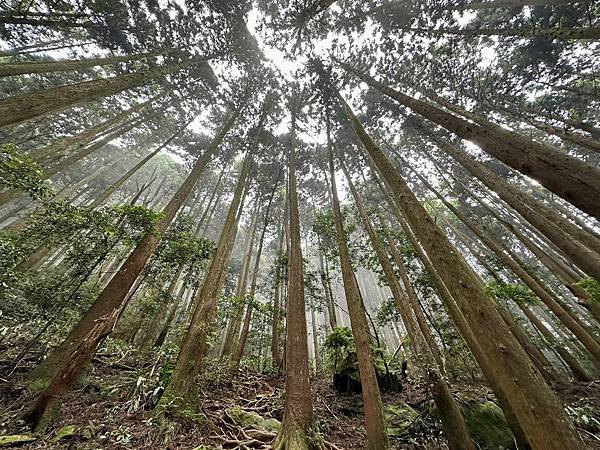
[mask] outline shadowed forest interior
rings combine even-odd
[[[343,449],[558,450],[600,449],[600,0],[0,0],[0,447],[36,449],[215,449],[339,450]]]

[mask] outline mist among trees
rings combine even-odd
[[[10,0],[0,6],[0,447],[92,449],[458,449],[570,450],[600,447],[600,2],[593,0],[364,0],[246,1],[140,0]]]

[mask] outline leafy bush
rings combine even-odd
[[[576,283],[576,285],[584,289],[589,296],[589,301],[596,303],[600,303],[600,282],[594,278],[590,277],[583,279]]]
[[[42,170],[33,159],[29,156],[20,152],[16,146],[12,144],[5,144],[0,146],[0,187],[4,187],[10,189],[22,189],[35,199],[48,197],[52,194],[52,190],[48,181],[44,179]]]
[[[486,284],[485,289],[488,294],[497,300],[504,301],[504,302],[511,301],[523,305],[533,305],[538,302],[538,298],[530,289],[525,286],[520,284],[516,284],[496,282],[493,282]]]

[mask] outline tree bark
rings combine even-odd
[[[251,320],[255,302],[254,298],[256,291],[260,262],[265,236],[270,218],[269,216],[272,203],[279,180],[277,180],[271,193],[266,209],[264,217],[264,223],[255,257],[255,262],[253,270],[251,285],[249,293],[249,299],[243,324],[238,344],[232,362],[231,368],[233,373],[236,373],[239,369],[240,362],[244,353],[246,343],[250,327]]]
[[[341,64],[345,69],[372,87],[426,118],[442,126],[451,132],[480,146],[485,151],[516,170],[539,181],[543,186],[594,217],[600,219],[600,204],[597,200],[600,196],[600,170],[588,166],[583,162],[550,147],[534,142],[507,130],[499,130],[498,127],[483,126],[469,122],[461,118],[422,101],[408,96],[390,88],[382,83],[346,64]]]
[[[522,216],[554,244],[574,263],[584,271],[600,279],[600,260],[596,250],[598,241],[595,237],[584,232],[574,225],[551,210],[496,175],[482,164],[469,157],[466,153],[454,146],[444,141],[436,139],[436,142],[442,150],[458,161],[466,170],[472,174]]]
[[[470,220],[455,207],[450,203],[432,186],[419,174],[413,170],[413,171],[425,186],[462,222],[497,256],[524,282],[580,341],[595,359],[597,364],[600,363],[600,345],[560,304],[544,287],[534,280],[532,276],[526,271],[518,261],[512,258],[503,251],[503,247],[494,240],[485,234]]]
[[[197,411],[197,378],[201,371],[204,359],[208,353],[208,340],[217,310],[221,287],[224,281],[224,269],[230,258],[238,226],[238,214],[243,204],[248,179],[252,164],[253,155],[258,145],[258,136],[264,119],[264,115],[260,118],[259,127],[251,148],[246,154],[239,176],[238,180],[214,255],[201,287],[193,301],[194,307],[190,323],[181,345],[174,371],[161,401],[162,405],[174,401],[179,409],[189,408],[193,411]]]
[[[288,282],[286,308],[287,315],[285,350],[285,400],[284,413],[281,427],[273,446],[274,450],[315,450],[319,448],[317,431],[314,421],[309,368],[307,328],[304,295],[304,279],[298,205],[296,170],[296,112],[292,107],[289,152],[288,197],[289,228]]]
[[[392,194],[399,207],[405,212],[412,229],[419,235],[420,241],[472,330],[477,333],[477,340],[496,372],[496,380],[532,447],[542,449],[583,449],[582,443],[556,397],[535,369],[531,365],[528,357],[499,315],[491,298],[485,293],[482,283],[439,228],[432,220],[382,151],[375,145],[343,98],[336,92],[345,113],[355,132],[392,190]]]
[[[330,185],[332,196],[332,208],[344,288],[357,355],[365,414],[365,426],[367,434],[367,447],[372,450],[387,448],[389,444],[385,429],[385,421],[380,393],[376,374],[368,323],[364,305],[361,299],[354,274],[347,244],[347,236],[343,224],[336,184],[333,157],[333,145],[330,138],[329,119],[327,119],[327,134],[329,158],[329,169]],[[412,325],[412,315],[407,321],[406,326]]]
[[[92,80],[33,92],[0,100],[0,127],[21,123],[42,116],[57,112],[78,104],[87,103],[97,99],[107,97],[132,88],[144,85],[149,82],[177,72],[196,63],[204,62],[208,59],[200,60],[189,60],[183,63],[172,64],[108,78]]]
[[[139,275],[158,244],[160,238],[155,231],[147,234],[130,254],[88,311],[84,315],[59,347],[42,363],[34,371],[29,378],[31,389],[42,390],[27,415],[27,422],[36,428],[42,424],[48,411],[63,394],[70,389],[86,368],[103,339],[112,332],[115,323],[124,306],[127,293]],[[230,115],[202,156],[197,159],[191,172],[162,212],[164,216],[156,225],[156,232],[164,233],[173,220],[179,209],[191,192],[229,130],[233,125],[239,114],[238,110]]]
[[[433,388],[434,400],[438,407],[443,425],[444,434],[447,438],[450,449],[454,450],[465,449],[475,449],[475,445],[472,440],[460,408],[451,395],[449,388],[443,378],[443,364],[439,350],[430,333],[422,311],[407,275],[404,271],[404,265],[397,249],[392,243],[395,262],[400,271],[403,283],[411,290],[411,300],[401,288],[392,266],[385,251],[383,242],[373,227],[365,209],[361,198],[356,189],[348,171],[341,157],[340,162],[351,192],[372,246],[375,251],[405,326],[419,363],[426,374]],[[334,199],[338,196],[334,193]]]

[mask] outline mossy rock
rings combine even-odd
[[[470,433],[474,440],[481,448],[490,450],[505,449],[515,449],[513,436],[508,426],[502,411],[494,402],[490,401],[478,402],[480,401],[471,401],[462,407]]]
[[[26,443],[35,441],[37,438],[31,435],[6,435],[4,436],[0,436],[0,447],[7,447],[15,445],[20,445]]]
[[[238,407],[234,407],[227,410],[227,412],[236,423],[243,428],[248,427],[256,427],[264,429],[268,431],[275,432],[279,431],[281,424],[279,421],[273,418],[266,419],[254,412],[244,410]]]
[[[75,425],[67,425],[58,430],[58,431],[54,437],[52,438],[52,442],[55,443],[65,438],[70,437],[76,434],[77,431]]]
[[[412,427],[419,416],[419,412],[414,409],[405,403],[401,403],[394,405],[388,405],[384,408],[386,423],[386,429],[388,436],[397,438],[405,436],[409,434]]]

